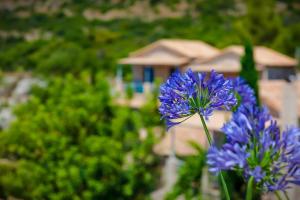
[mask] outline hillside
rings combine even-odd
[[[101,57],[110,58],[105,62],[110,62],[114,65],[115,59],[127,55],[129,51],[133,50],[160,38],[177,38],[200,39],[221,48],[231,44],[242,44],[247,38],[251,38],[254,43],[268,46],[290,55],[294,55],[296,46],[300,46],[299,35],[300,30],[299,19],[299,5],[296,1],[282,2],[264,1],[255,11],[255,1],[248,1],[244,2],[235,0],[225,1],[220,0],[212,2],[208,1],[181,1],[177,0],[159,1],[152,0],[148,1],[138,1],[134,0],[122,1],[115,0],[109,1],[102,1],[98,0],[90,1],[71,0],[59,1],[50,0],[44,1],[5,0],[0,2],[0,15],[1,19],[0,26],[0,39],[1,49],[0,58],[5,57],[4,61],[0,61],[0,68],[5,69],[15,69],[15,61],[21,59],[18,68],[31,69],[36,68],[39,64],[30,59],[31,55],[41,47],[54,42],[69,42],[73,43],[83,50],[90,50]],[[13,52],[16,45],[21,46],[24,51],[21,58],[20,52]],[[12,53],[14,57],[14,63],[8,60]]]

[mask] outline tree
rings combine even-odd
[[[37,71],[46,74],[65,74],[70,73],[78,75],[81,71],[85,70],[94,69],[100,68],[100,62],[95,53],[90,50],[84,49],[77,44],[73,42],[67,42],[63,40],[54,40],[50,42],[38,51],[37,51],[30,55],[30,60],[35,67]]]
[[[16,197],[22,199],[109,199],[119,200],[136,199],[145,199],[153,188],[156,180],[156,160],[152,151],[154,140],[150,133],[144,141],[139,140],[139,130],[142,125],[139,112],[126,108],[116,106],[112,104],[108,83],[99,76],[95,85],[90,84],[87,80],[69,75],[49,80],[47,88],[33,88],[31,99],[26,103],[18,107],[15,112],[16,119],[8,129],[0,132],[0,198]]]
[[[2,70],[9,71],[13,71],[19,69],[26,69],[24,70],[32,69],[32,64],[28,59],[28,58],[32,53],[33,52],[37,51],[47,43],[44,41],[36,41],[34,42],[19,42],[18,44],[14,45],[2,50],[0,50],[0,67]]]
[[[222,15],[226,15],[228,11],[236,9],[235,8],[235,4],[234,0],[225,0],[227,1],[221,0],[216,0],[212,1],[208,0],[198,0],[194,1],[195,6],[199,13],[205,16],[209,16],[215,18],[215,19],[222,16]]]
[[[263,0],[265,1],[257,0],[247,0],[246,3],[247,12],[245,16],[242,20],[237,23],[237,27],[243,38],[244,39],[252,40],[254,44],[269,44],[273,42],[281,31],[283,27],[282,26],[282,20],[276,11],[275,7],[277,2],[274,0]]]
[[[240,74],[241,77],[244,78],[247,83],[252,87],[254,91],[258,102],[259,102],[258,80],[258,73],[256,69],[255,64],[254,58],[252,45],[250,42],[246,42],[245,46],[244,55],[241,59],[241,64],[242,68]]]

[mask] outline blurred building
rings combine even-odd
[[[220,50],[204,42],[196,40],[163,39],[155,42],[134,52],[130,53],[129,57],[125,58],[119,60],[117,83],[120,92],[125,91],[126,84],[122,80],[122,67],[125,65],[130,65],[133,73],[133,83],[130,85],[133,86],[134,94],[130,100],[123,98],[118,99],[119,104],[125,104],[134,108],[139,108],[147,102],[147,93],[151,93],[154,80],[158,78],[164,81],[173,72],[177,69],[184,71],[189,68],[198,72],[208,72],[213,69],[222,74],[228,77],[237,77],[241,69],[240,60],[244,53],[244,49],[242,46],[234,45],[228,47],[222,50]],[[273,116],[280,122],[280,117],[283,110],[282,100],[283,98],[283,91],[288,79],[296,76],[297,60],[274,50],[263,46],[254,46],[254,58],[257,70],[260,76],[259,87],[262,104],[266,105],[270,110]],[[184,123],[174,128],[174,131],[177,135],[175,142],[176,146],[174,150],[179,155],[190,155],[194,152],[187,141],[193,140],[202,146],[206,146],[206,138],[199,138],[203,129],[200,124],[198,119],[194,117],[188,120]],[[211,132],[216,132],[215,137],[218,137],[217,132],[221,127],[231,116],[225,112],[218,112],[208,123],[208,127]],[[155,148],[155,152],[161,155],[166,155],[170,153],[170,140],[168,134]],[[300,81],[294,80],[295,94],[300,95]],[[299,119],[300,117],[300,100],[296,99],[298,107],[295,110]],[[184,132],[184,136],[180,135]]]
[[[254,46],[254,60],[261,79],[269,80],[278,79],[288,79],[292,75],[296,75],[295,67],[297,66],[297,60],[280,53],[269,48],[262,46]],[[192,62],[187,66],[194,71],[204,72],[208,72],[213,68],[217,71],[226,75],[231,76],[237,76],[241,69],[241,65],[240,60],[244,53],[244,46],[233,45],[228,47],[223,50],[217,55],[205,60],[197,59]]]
[[[226,76],[237,76],[241,69],[240,60],[244,53],[244,47],[235,45],[227,47],[223,50],[220,50],[208,44],[201,41],[193,40],[163,39],[155,42],[134,52],[130,53],[129,57],[118,60],[120,65],[131,65],[133,74],[134,90],[138,93],[142,93],[150,88],[154,80],[157,78],[164,80],[173,72],[177,69],[183,71],[190,67],[193,71],[202,72],[209,72],[212,68]],[[256,46],[254,49],[254,59],[261,79],[269,80],[278,79],[287,79],[292,75],[296,75],[297,60],[266,47],[262,46]],[[121,66],[118,70],[122,70]]]
[[[151,93],[155,79],[166,80],[169,75],[177,69],[183,71],[189,68],[197,72],[208,72],[213,69],[222,74],[228,77],[237,77],[241,69],[240,60],[244,53],[244,49],[242,46],[234,45],[228,47],[222,50],[220,50],[202,41],[194,40],[168,39],[163,39],[155,42],[134,52],[130,53],[129,57],[125,58],[119,60],[119,66],[117,76],[117,87],[120,93],[126,91],[125,87],[132,87],[134,94],[130,100],[123,98],[119,98],[118,101],[121,104],[126,104],[134,108],[138,108],[144,105],[147,100],[147,93]],[[274,50],[263,46],[254,46],[254,58],[257,70],[260,76],[260,80],[259,84],[262,103],[268,106],[275,117],[279,118],[282,107],[281,103],[282,93],[282,89],[285,85],[285,81],[292,77],[296,77],[297,71],[297,60]],[[122,70],[124,65],[131,66],[133,77],[133,82],[129,84],[122,81]],[[300,81],[295,81],[296,93],[300,93]],[[224,120],[216,123],[224,123]],[[299,117],[300,111],[297,111]]]
[[[135,91],[140,93],[144,92],[149,84],[151,85],[156,77],[164,80],[173,72],[177,69],[184,70],[189,63],[196,59],[205,60],[217,55],[221,52],[218,49],[212,46],[201,41],[184,40],[172,39],[164,39],[156,42],[136,51],[131,53],[129,57],[119,60],[119,64],[124,65],[128,65],[132,66],[133,78],[135,89]]]
[[[196,72],[209,72],[213,69],[227,77],[234,77],[238,75],[242,67],[240,61],[244,53],[244,47],[234,45],[221,50],[214,47],[201,41],[191,40],[165,39],[155,42],[130,54],[127,58],[120,59],[117,77],[117,87],[120,93],[125,91],[128,86],[133,87],[134,94],[131,99],[122,98],[118,98],[118,102],[137,109],[146,104],[148,97],[147,93],[151,93],[154,84],[154,80],[158,78],[164,81],[170,74],[176,70],[184,71],[190,68]],[[260,98],[262,103],[268,107],[271,113],[277,120],[279,125],[283,126],[287,123],[281,119],[285,113],[284,98],[285,88],[290,84],[286,82],[296,75],[297,60],[266,47],[262,46],[254,46],[254,59],[260,79],[259,84]],[[168,171],[172,171],[171,178],[176,175],[176,170],[169,170],[168,159],[175,162],[174,155],[181,156],[197,155],[196,145],[206,149],[208,145],[206,137],[198,115],[195,115],[182,123],[176,126],[157,143],[153,149],[156,154],[168,158],[165,167]],[[216,142],[222,140],[223,135],[219,131],[223,124],[230,119],[231,113],[222,111],[214,112],[214,116],[207,121],[207,125]],[[300,81],[295,80],[293,83],[293,88],[296,98],[294,112],[298,119],[300,118],[300,99],[296,97],[300,95]],[[133,83],[129,84],[122,81],[122,67],[125,65],[130,65],[132,70],[133,78]],[[174,180],[165,179],[163,188],[155,192],[155,196],[170,189],[170,184],[174,184]],[[179,164],[173,163],[174,167]]]

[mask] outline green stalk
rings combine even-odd
[[[199,113],[200,118],[204,129],[209,143],[209,146],[211,146],[213,141],[208,129],[203,116]],[[224,177],[223,178],[222,172],[220,172],[220,176],[219,174],[221,181],[222,185],[224,193],[225,193],[226,200],[230,200],[230,198],[228,190]]]
[[[225,194],[226,200],[230,200],[230,197],[226,183],[222,173],[221,171],[219,175],[220,176],[223,189]]]
[[[284,195],[286,199],[286,200],[290,200],[288,195],[286,191],[284,191]]]
[[[275,194],[278,200],[282,200],[282,199],[279,192],[277,191],[275,191]]]
[[[254,177],[252,175],[248,181],[247,185],[246,200],[252,200],[253,190]]]
[[[204,118],[201,114],[199,114],[201,121],[205,131],[209,144],[210,147],[212,144],[212,140],[211,136],[209,132],[206,124]]]

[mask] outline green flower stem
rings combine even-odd
[[[274,192],[278,200],[282,200],[282,199],[279,192],[277,191]]]
[[[230,200],[230,198],[227,186],[224,178],[222,173],[221,171],[219,175],[221,179],[221,181],[223,188],[226,198],[226,200]]]
[[[246,200],[252,200],[253,188],[254,178],[252,175],[248,181],[247,185]]]
[[[286,200],[290,200],[290,199],[286,191],[284,191],[284,195],[286,199]]]
[[[199,113],[200,118],[206,134],[209,144],[209,146],[211,146],[213,141],[208,129],[203,116]],[[219,175],[221,180],[222,185],[226,198],[226,200],[230,200],[230,198],[227,186],[224,178],[222,173],[221,171]]]
[[[201,121],[205,131],[209,144],[210,147],[212,144],[212,140],[211,136],[209,132],[206,124],[204,118],[201,114],[199,114]]]

